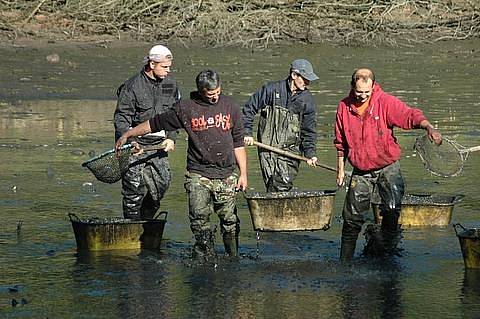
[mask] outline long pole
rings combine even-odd
[[[299,155],[274,147],[270,145],[264,144],[260,142],[254,140],[253,144],[260,148],[265,149],[278,154],[281,155],[302,161],[308,161],[308,158],[307,158],[303,156]],[[324,164],[318,163],[316,163],[316,166],[335,172],[337,172],[338,171],[334,168],[330,166]]]

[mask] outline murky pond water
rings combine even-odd
[[[91,45],[64,47],[52,44],[43,48],[1,48],[0,81],[0,259],[0,315],[6,318],[378,318],[478,318],[480,314],[480,271],[465,271],[458,241],[452,228],[406,228],[402,256],[387,263],[358,257],[352,267],[342,268],[338,263],[341,224],[340,217],[345,192],[337,191],[333,221],[329,231],[278,233],[260,233],[258,259],[256,236],[245,199],[239,194],[239,213],[242,222],[240,260],[233,262],[220,258],[217,267],[191,265],[189,258],[192,237],[188,226],[186,200],[183,184],[185,165],[185,133],[179,137],[177,149],[171,156],[174,177],[172,185],[161,207],[169,212],[161,252],[123,251],[78,253],[68,213],[84,216],[114,217],[121,215],[120,184],[101,184],[80,164],[92,155],[113,148],[113,128],[114,92],[120,83],[139,69],[148,45],[132,47],[98,47]],[[217,68],[223,78],[225,92],[241,103],[263,82],[286,77],[289,62],[298,56],[312,60],[321,79],[311,87],[318,104],[318,156],[323,163],[335,166],[335,154],[332,144],[332,126],[337,102],[347,93],[349,77],[354,67],[371,65],[384,89],[421,108],[445,135],[468,147],[480,145],[478,78],[480,71],[479,40],[399,49],[332,48],[320,46],[282,47],[260,52],[238,49],[175,48],[175,73],[185,97],[194,85],[194,76],[205,67]],[[418,131],[399,131],[398,136],[404,150],[401,162],[409,193],[434,193],[465,196],[454,208],[452,221],[469,227],[480,226],[479,207],[480,153],[471,153],[461,176],[449,179],[437,178],[426,172],[412,149]],[[305,190],[335,190],[335,175],[327,170],[303,166],[296,185]],[[249,150],[249,180],[251,188],[263,190],[254,148]],[[59,64],[47,64],[45,57],[53,52],[61,55]],[[218,252],[224,251],[218,238]],[[357,256],[364,242],[360,239]]]

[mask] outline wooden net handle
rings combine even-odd
[[[286,151],[270,145],[264,144],[260,142],[254,140],[253,144],[258,147],[264,149],[268,150],[283,156],[288,157],[302,161],[307,162],[309,159],[303,156]],[[334,168],[330,166],[316,162],[316,166],[332,171],[336,172],[338,171]]]

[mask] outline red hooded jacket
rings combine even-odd
[[[404,129],[420,128],[420,123],[426,119],[422,111],[408,106],[397,98],[384,92],[378,83],[375,83],[369,105],[363,117],[359,115],[355,106],[355,96],[353,91],[338,104],[336,115],[334,144],[337,150],[338,156],[346,156],[353,167],[363,171],[368,171],[382,168],[398,160],[401,155],[401,150],[393,131],[394,126]]]

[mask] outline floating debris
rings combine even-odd
[[[95,193],[96,191],[95,185],[91,182],[84,182],[82,185],[82,190],[88,193]]]
[[[23,220],[19,220],[17,223],[16,229],[17,235],[17,236],[20,235],[23,224]]]
[[[14,298],[12,298],[11,302],[11,306],[14,307],[16,307],[19,303],[22,306],[26,305],[27,303],[28,305],[28,301],[24,298],[21,298],[20,302],[18,301]]]
[[[13,287],[9,287],[8,290],[10,293],[16,293],[20,290],[19,289],[18,285],[14,285]]]
[[[46,253],[47,256],[54,256],[55,254],[55,250],[48,250]]]
[[[79,156],[85,155],[85,152],[83,150],[79,149],[74,149],[76,150],[72,150],[71,153],[72,155]]]
[[[46,174],[48,179],[53,179],[55,175],[55,173],[54,169],[50,166],[49,165],[46,169]]]
[[[52,64],[58,63],[60,60],[60,56],[56,53],[52,53],[54,54],[47,55],[46,58],[47,61]]]

